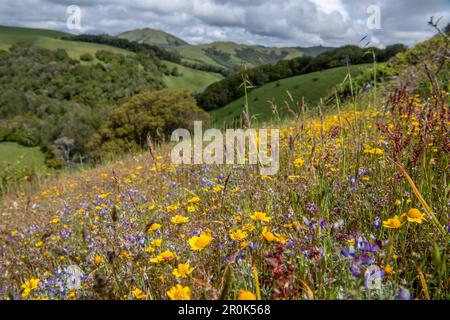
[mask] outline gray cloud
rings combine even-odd
[[[448,0],[398,0],[394,1],[384,0],[215,0],[102,0],[95,1],[82,0],[1,0],[0,5],[0,24],[58,29],[66,32],[66,8],[70,5],[79,5],[82,9],[82,32],[115,34],[134,28],[151,27],[165,30],[193,43],[200,43],[219,40],[280,46],[341,45],[349,43],[355,44],[365,35],[369,35],[374,44],[385,45],[396,42],[401,42],[411,45],[432,36],[435,32],[427,24],[430,16],[443,17],[443,23],[448,23],[450,16],[450,4]],[[381,10],[381,30],[369,30],[366,25],[368,15],[366,11],[369,5],[378,5]]]

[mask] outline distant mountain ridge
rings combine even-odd
[[[126,39],[131,41],[135,41],[139,43],[145,43],[153,45],[161,46],[166,47],[186,45],[190,45],[187,42],[175,36],[164,31],[155,29],[147,28],[140,29],[136,29],[124,32],[117,35],[117,37]]]
[[[226,69],[231,71],[242,68],[244,65],[248,67],[254,67],[265,64],[272,64],[282,60],[290,59],[307,55],[314,56],[335,48],[319,46],[309,47],[268,47],[260,45],[254,45],[240,44],[229,41],[218,41],[204,44],[192,45],[185,41],[173,35],[163,31],[149,28],[145,28],[127,31],[116,36],[129,40],[162,47],[166,49],[171,49],[181,54],[184,60],[189,63],[209,65]]]

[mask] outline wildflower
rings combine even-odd
[[[392,267],[388,264],[389,265],[386,265],[384,269],[385,273],[387,276],[391,276],[394,272]]]
[[[43,242],[41,241],[40,241],[36,243],[35,246],[37,248],[39,248],[43,246]]]
[[[150,227],[149,228],[150,231],[154,231],[158,230],[161,226],[161,224],[156,223],[152,223]]]
[[[156,257],[150,260],[150,262],[155,263],[169,262],[178,258],[175,252],[173,252],[168,250],[161,253]]]
[[[50,222],[51,224],[55,224],[59,223],[60,219],[60,218],[57,217],[50,220]]]
[[[412,208],[402,216],[406,216],[408,221],[410,222],[414,222],[420,224],[421,224],[423,220],[427,220],[424,217],[425,215],[421,213],[418,209],[414,208]]]
[[[193,204],[199,203],[200,202],[200,198],[198,197],[194,197],[190,199],[189,198],[188,203]]]
[[[250,291],[242,289],[240,289],[238,293],[238,295],[237,299],[240,300],[256,300],[256,298],[254,294]]]
[[[76,298],[76,291],[77,293],[76,289],[72,289],[69,294],[68,297],[69,300],[75,300]]]
[[[146,252],[151,254],[152,253],[155,251],[155,248],[151,247],[149,247],[145,249]]]
[[[21,286],[24,290],[21,295],[23,297],[21,298],[25,298],[28,297],[31,292],[32,291],[38,287],[40,283],[40,280],[36,278],[31,278],[31,279],[27,281]]]
[[[351,245],[354,245],[356,241],[353,237],[352,239],[346,241]]]
[[[230,232],[230,238],[235,241],[240,241],[248,237],[248,233],[247,232],[240,229],[237,229],[237,230]]]
[[[184,287],[179,284],[177,284],[177,285],[173,287],[168,291],[167,292],[167,296],[172,300],[190,300],[190,294],[191,292],[189,287],[188,286]]]
[[[400,217],[396,215],[392,218],[387,219],[389,220],[383,221],[383,227],[389,228],[392,229],[396,229],[400,228],[403,224],[403,223]]]
[[[97,255],[98,256],[95,256],[94,260],[94,264],[97,266],[99,266],[104,260],[102,257]]]
[[[401,204],[401,200],[397,199],[396,199],[394,204],[397,206],[400,206]]]
[[[411,294],[409,290],[403,287],[401,287],[398,294],[398,300],[411,300]]]
[[[242,226],[242,230],[249,231],[247,232],[252,232],[254,230],[255,226],[250,223],[246,224],[243,228]]]
[[[204,232],[201,232],[200,236],[194,236],[192,237],[188,240],[190,245],[193,250],[200,251],[204,249],[206,247],[211,243],[212,239],[211,235]]]
[[[272,232],[268,231],[268,228],[266,227],[264,227],[262,233],[262,235],[265,240],[269,242],[276,241],[277,239],[277,238]]]
[[[171,218],[171,222],[175,224],[181,224],[186,223],[190,220],[188,219],[190,218],[179,215],[177,215]]]
[[[162,239],[154,239],[153,241],[152,239],[151,245],[156,247],[160,247],[162,243]]]
[[[194,268],[189,265],[189,263],[184,263],[186,264],[179,264],[177,268],[174,269],[172,273],[175,277],[180,278],[186,278],[191,274],[194,269]]]
[[[254,214],[250,216],[252,220],[266,222],[270,222],[271,218],[266,216],[266,213],[256,211],[258,212],[254,212]]]
[[[188,206],[187,209],[188,212],[191,213],[195,212],[196,211],[196,207],[194,206]]]
[[[240,244],[240,248],[243,249],[244,249],[249,246],[250,243],[247,241],[242,241]]]
[[[294,160],[294,163],[295,167],[299,168],[303,166],[305,161],[303,159],[299,158],[298,158]]]
[[[139,288],[135,288],[132,292],[133,295],[136,299],[141,300],[145,300],[147,298],[147,294],[143,293]]]

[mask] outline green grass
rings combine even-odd
[[[178,90],[188,90],[192,92],[199,92],[203,91],[206,87],[215,82],[222,80],[223,76],[219,74],[197,70],[185,67],[168,61],[163,62],[168,66],[171,71],[175,66],[179,69],[182,74],[183,75],[178,77],[172,76],[168,76],[164,75],[163,80],[169,89]]]
[[[302,49],[292,48],[269,48],[239,44],[231,42],[213,42],[213,43],[188,46],[180,46],[173,48],[176,50],[182,55],[184,59],[190,62],[204,63],[204,64],[222,67],[230,68],[234,66],[240,66],[245,65],[248,67],[254,67],[258,65],[242,59],[237,56],[237,51],[241,49],[252,48],[258,52],[266,54],[273,51],[279,55],[285,50],[288,54],[284,59],[290,59],[304,55]],[[203,50],[213,47],[222,52],[230,54],[230,59],[226,65],[219,63],[207,55]]]
[[[256,116],[257,121],[270,121],[273,117],[272,110],[268,101],[273,101],[277,106],[281,119],[289,115],[284,102],[288,101],[291,108],[295,111],[299,111],[298,108],[291,103],[287,91],[291,93],[295,101],[301,101],[303,96],[306,105],[310,107],[316,105],[320,100],[328,95],[335,86],[343,81],[347,73],[347,67],[340,67],[331,69],[288,78],[278,81],[272,82],[251,91],[248,96],[249,106],[249,110],[251,117]],[[224,107],[211,112],[217,126],[221,126],[225,124],[230,123],[236,118],[241,116],[244,106],[245,99],[243,97],[232,102]],[[349,67],[354,77],[369,65],[357,65]]]
[[[0,49],[7,50],[14,44],[19,42],[28,43],[44,48],[52,50],[59,49],[65,49],[71,58],[78,59],[82,53],[89,53],[94,56],[97,51],[102,50],[106,50],[122,54],[133,54],[132,52],[118,48],[99,44],[63,40],[59,39],[64,36],[68,36],[69,34],[57,31],[40,29],[9,27],[0,26]]]
[[[34,166],[39,168],[44,166],[45,157],[38,147],[26,147],[14,142],[0,142],[0,168],[7,163],[12,164],[16,164],[21,168]]]

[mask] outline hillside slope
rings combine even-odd
[[[187,42],[173,35],[160,30],[153,29],[149,28],[144,28],[142,29],[137,29],[124,32],[117,35],[117,37],[126,39],[131,41],[135,41],[139,43],[143,43],[165,47],[170,46],[175,46],[188,45]]]
[[[84,43],[60,39],[66,36],[70,36],[70,34],[58,31],[42,29],[15,27],[0,26],[0,49],[7,50],[14,44],[19,43],[23,43],[32,44],[49,50],[62,49],[66,50],[70,57],[77,60],[83,53],[88,53],[94,56],[97,51],[102,50],[107,50],[116,53],[128,55],[133,53],[126,50],[106,45],[91,43]]]
[[[303,96],[306,105],[310,107],[318,103],[321,98],[325,98],[335,86],[342,82],[346,76],[347,72],[347,67],[339,67],[288,78],[278,81],[272,82],[250,91],[248,96],[250,116],[256,116],[258,121],[268,121],[274,117],[271,106],[271,102],[276,105],[281,118],[283,118],[289,115],[284,101],[288,101],[291,108],[298,112],[298,107],[291,102],[287,91],[292,95],[294,101],[301,101]],[[236,100],[222,108],[210,112],[219,127],[225,124],[229,124],[235,120],[240,118],[244,107],[245,101],[244,97]],[[359,74],[367,65],[350,66],[352,76]]]
[[[169,73],[163,75],[163,80],[168,89],[179,90],[188,90],[192,92],[199,92],[203,91],[206,87],[215,82],[223,79],[222,75],[215,73],[197,70],[167,61],[163,61],[167,68]],[[175,67],[178,72],[178,75],[174,75],[170,74]]]

